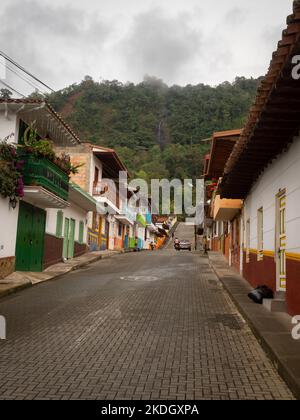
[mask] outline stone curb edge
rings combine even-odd
[[[209,260],[209,264],[233,302],[241,314],[265,352],[273,364],[279,374],[289,387],[291,391],[298,400],[300,400],[300,384],[288,367],[286,366],[284,362],[277,354],[275,350],[271,347],[267,341],[260,332],[256,325],[251,319],[245,312],[239,302],[234,296],[221,275],[217,271],[210,259]]]
[[[0,291],[0,299],[4,297],[6,297],[18,292],[35,286],[39,284],[54,280],[57,280],[62,277],[72,272],[88,266],[93,263],[94,263],[103,259],[108,259],[113,257],[116,255],[127,253],[127,251],[122,251],[118,252],[118,251],[113,254],[105,256],[103,255],[93,257],[91,260],[80,263],[79,264],[72,267],[67,271],[63,273],[58,274],[40,283],[33,284],[29,282],[25,284],[21,284],[14,286],[4,291]]]

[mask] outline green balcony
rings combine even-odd
[[[68,175],[52,162],[45,158],[40,158],[30,155],[21,156],[21,158],[24,162],[24,169],[23,173],[24,183],[27,186],[39,186],[44,188],[57,196],[62,199],[66,201],[68,200],[69,192],[69,179]]]

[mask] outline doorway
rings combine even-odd
[[[21,201],[19,213],[17,234],[16,251],[16,271],[26,271],[39,272],[43,271],[44,243],[45,235],[46,213],[45,211],[29,204]]]
[[[276,251],[276,283],[277,291],[285,292],[286,290],[287,277],[286,276],[286,213],[286,191],[284,190],[277,195],[276,200],[276,242],[275,246],[276,248],[275,253]]]
[[[110,224],[106,219],[105,226],[106,242],[106,249],[109,250],[110,239],[109,234],[110,236]]]
[[[76,221],[73,219],[65,218],[64,231],[63,255],[64,260],[74,258],[75,248],[75,235]]]

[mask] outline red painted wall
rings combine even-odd
[[[231,222],[232,233],[231,254],[231,263],[233,268],[239,273],[240,273],[240,221],[239,217],[238,217]]]
[[[81,244],[77,242],[75,242],[74,251],[74,257],[77,257],[82,255],[88,252],[88,246],[85,244]]]
[[[44,259],[44,270],[52,265],[62,262],[63,246],[63,239],[54,237],[54,236],[47,234],[45,234],[45,238]]]
[[[243,258],[243,275],[246,279],[253,287],[257,287],[259,285],[266,285],[270,288],[275,292],[276,290],[276,267],[275,262],[273,257],[264,256],[264,259],[261,261],[257,261],[257,255],[253,253],[250,253],[250,262],[246,264],[246,254],[244,251]]]
[[[45,238],[44,261],[44,269],[45,269],[55,264],[62,262],[63,248],[63,238],[57,238],[49,234],[45,234]],[[86,244],[80,244],[77,242],[75,242],[74,251],[74,258],[82,255],[88,251],[88,248]]]
[[[244,252],[244,266],[243,275],[248,282],[254,287],[261,285],[266,285],[276,292],[276,265],[273,257],[264,256],[264,260],[257,262],[257,255],[253,253],[250,254],[250,263],[246,263],[246,255]],[[286,297],[288,312],[291,316],[300,315],[300,262],[287,259],[287,286]]]
[[[225,238],[225,256],[228,261],[229,261],[229,254],[230,246],[231,238],[229,233]]]
[[[287,260],[287,289],[286,296],[288,309],[288,313],[293,316],[300,315],[300,262],[288,259]]]

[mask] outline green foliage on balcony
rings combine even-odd
[[[63,199],[67,201],[69,192],[69,178],[67,174],[63,171],[56,165],[45,158],[36,157],[32,155],[25,155],[21,157],[24,161],[24,167],[23,174],[24,184],[30,186],[34,185],[43,187],[54,194]]]

